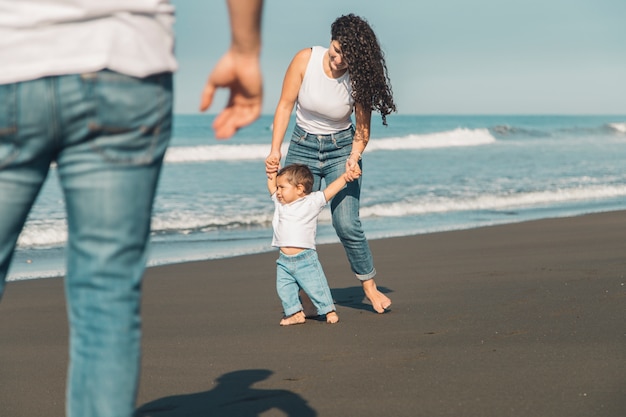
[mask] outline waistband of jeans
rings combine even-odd
[[[335,133],[327,134],[314,134],[306,132],[303,128],[296,124],[294,131],[299,137],[306,138],[313,138],[321,140],[327,140],[331,139],[333,140],[340,139],[348,137],[352,137],[354,133],[354,126],[352,125],[348,128]]]
[[[281,251],[279,251],[280,257],[292,261],[296,261],[300,259],[304,259],[309,258],[316,255],[316,250],[314,249],[303,249],[302,251],[297,253],[293,255],[289,255],[285,254]]]

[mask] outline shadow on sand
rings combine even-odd
[[[217,384],[214,388],[208,391],[198,393],[177,395],[166,397],[152,401],[141,406],[135,412],[134,417],[206,417],[210,416],[231,417],[256,417],[272,409],[280,410],[285,415],[291,417],[314,417],[318,415],[301,396],[290,391],[281,389],[258,389],[251,386],[270,377],[274,372],[263,369],[252,369],[231,372],[223,375],[216,380]]]
[[[341,306],[356,309],[370,311],[368,312],[374,311],[372,305],[364,302],[366,299],[362,287],[358,286],[353,287],[339,288],[331,288],[331,292],[334,299],[335,303]],[[388,294],[392,292],[389,288],[379,286],[378,289],[382,294]]]

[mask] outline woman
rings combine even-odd
[[[303,49],[296,54],[289,66],[284,79],[282,93],[274,115],[271,151],[266,160],[266,170],[268,174],[278,171],[281,158],[281,147],[294,105],[296,106],[296,124],[284,165],[298,163],[308,165],[315,177],[314,190],[320,190],[322,177],[327,185],[345,173],[349,182],[346,188],[336,195],[331,203],[332,221],[337,234],[346,252],[352,270],[361,282],[365,293],[376,312],[383,313],[391,304],[391,300],[378,290],[374,278],[376,273],[371,252],[359,219],[361,156],[369,140],[372,109],[380,112],[384,126],[387,115],[396,110],[384,57],[375,34],[367,22],[358,16],[351,14],[337,18],[331,27],[331,42],[329,48],[317,47]],[[352,123],[351,114],[355,111],[356,129]]]

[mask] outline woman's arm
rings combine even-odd
[[[278,172],[281,156],[281,147],[289,122],[302,82],[311,53],[311,48],[307,48],[298,52],[292,60],[285,74],[281,95],[275,111],[273,124],[272,139],[270,154],[266,159],[266,173]]]
[[[346,173],[348,176],[348,182],[358,178],[361,173],[359,165],[359,161],[369,141],[370,136],[371,114],[371,109],[363,107],[361,104],[355,104],[355,110],[356,128],[352,146],[352,150],[346,163]]]

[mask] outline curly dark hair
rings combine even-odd
[[[331,24],[331,40],[339,42],[342,52],[342,56],[346,60],[353,90],[353,97],[355,102],[366,107],[381,113],[383,125],[387,125],[386,116],[396,111],[391,85],[383,52],[380,47],[378,40],[372,28],[366,20],[353,14],[348,14],[338,18]]]

